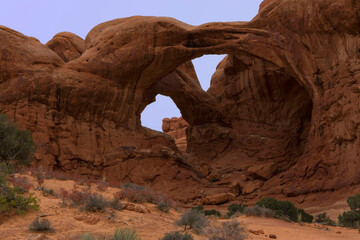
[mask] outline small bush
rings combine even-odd
[[[190,209],[190,210],[183,214],[179,220],[176,223],[177,226],[181,226],[184,227],[184,230],[190,229],[194,229],[194,232],[198,234],[202,232],[203,228],[207,226],[208,225],[208,221],[202,212],[199,211],[195,209]]]
[[[322,213],[317,215],[315,219],[315,223],[319,223],[327,225],[335,225],[335,222],[328,217],[326,212],[324,212]]]
[[[96,239],[91,233],[88,233],[84,234],[81,236],[80,237],[81,240],[96,240]]]
[[[343,214],[338,216],[339,223],[341,226],[350,227],[359,227],[360,225],[360,194],[354,196],[350,196],[347,200],[347,202],[351,210],[343,213]]]
[[[343,214],[338,216],[339,223],[341,226],[348,227],[359,227],[360,225],[360,210],[353,210],[349,211],[343,212]]]
[[[30,210],[37,210],[39,209],[39,205],[36,197],[33,197],[33,194],[29,194],[31,195],[27,197],[21,195],[23,192],[18,189],[17,187],[13,188],[11,188],[5,185],[5,186],[0,187],[0,213],[3,212],[9,211],[13,209],[18,213],[16,214],[22,214]]]
[[[33,186],[29,181],[27,177],[23,176],[13,177],[15,176],[11,177],[7,180],[15,187],[18,187],[20,191],[24,192],[24,193],[29,191]]]
[[[31,163],[33,159],[33,156],[36,150],[36,146],[33,141],[31,132],[27,130],[23,131],[19,129],[14,122],[8,119],[8,117],[3,114],[0,114],[0,162],[8,162],[14,160],[20,164],[27,165]]]
[[[116,229],[113,235],[114,236],[112,236],[108,238],[100,238],[103,240],[140,240],[140,237],[137,235],[135,230],[131,229]],[[87,233],[80,236],[80,239],[82,240],[96,240],[96,239],[91,233]]]
[[[200,205],[198,206],[192,207],[191,209],[201,212],[204,212],[204,207]]]
[[[273,211],[271,209],[265,208],[258,206],[254,206],[253,208],[249,208],[249,207],[244,208],[243,213],[248,216],[252,216],[269,217],[274,217],[275,215]]]
[[[116,209],[114,210],[121,211],[123,209],[123,205],[122,204],[118,198],[114,198],[110,203],[111,208]]]
[[[348,197],[347,202],[351,210],[359,210],[360,208],[360,194],[356,194],[358,195]]]
[[[150,192],[146,189],[142,190],[139,190],[131,188],[126,188],[122,189],[119,197],[123,199],[124,198],[132,202],[137,203],[141,203],[150,202],[151,200],[151,196]]]
[[[168,203],[169,202],[163,201],[162,201],[158,203],[156,207],[158,207],[156,208],[163,212],[168,213],[170,209],[170,207]]]
[[[87,211],[95,212],[99,211],[103,211],[108,205],[108,202],[104,199],[102,195],[95,194],[91,194],[85,201],[85,205],[84,209]]]
[[[175,233],[166,233],[164,237],[160,240],[194,240],[193,236],[191,234],[185,233],[184,234],[177,232],[173,232]]]
[[[30,231],[39,232],[47,232],[52,231],[51,225],[49,221],[50,220],[44,219],[39,221],[39,220],[38,216],[31,224],[29,227]]]
[[[133,183],[123,183],[121,186],[121,190],[123,191],[127,189],[138,190],[136,191],[141,191],[148,190],[144,187]]]
[[[43,186],[41,186],[40,189],[42,192],[44,196],[48,196],[49,195],[54,196],[55,194],[54,195],[54,190],[52,189],[47,189]]]
[[[243,206],[242,204],[232,204],[228,206],[228,213],[226,215],[227,217],[231,217],[232,216],[236,213],[239,212],[239,213],[243,213],[244,208],[248,206],[246,205]]]
[[[313,218],[313,216],[309,214],[306,213],[303,209],[299,209],[294,206],[291,202],[287,201],[279,201],[273,198],[264,198],[262,199],[256,203],[256,205],[261,207],[270,209],[274,211],[275,215],[275,217],[280,218],[287,217],[291,220],[295,222],[297,222],[300,220],[304,222],[312,222]]]
[[[238,222],[236,221],[232,221],[228,222],[224,222],[220,228],[218,227],[210,227],[207,231],[207,235],[209,238],[209,240],[244,240],[245,238],[244,232],[244,228],[240,227]]]
[[[135,230],[131,229],[116,229],[114,233],[114,234],[110,240],[140,240],[140,237],[137,235]]]
[[[221,217],[221,213],[218,211],[213,209],[211,210],[206,210],[204,211],[204,215],[207,216],[213,215],[217,217]]]
[[[104,191],[109,187],[109,183],[106,182],[105,179],[103,179],[97,182],[97,188],[98,190],[103,192]]]

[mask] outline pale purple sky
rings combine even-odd
[[[43,43],[49,41],[56,33],[64,31],[72,32],[84,38],[91,29],[98,24],[109,20],[136,15],[157,16],[163,16],[172,17],[192,25],[198,25],[209,22],[226,21],[249,21],[257,14],[259,6],[262,0],[144,0],[103,0],[101,1],[89,0],[5,0],[1,2],[0,15],[0,24],[9,27],[26,35],[36,37]],[[166,117],[181,116],[180,112],[170,98],[158,95],[156,102],[148,106],[142,114],[142,124],[147,127],[161,131],[162,119]],[[215,70],[217,65],[224,56],[220,55],[209,55],[193,60],[199,79],[204,90],[209,88],[211,77]]]

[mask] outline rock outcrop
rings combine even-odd
[[[36,163],[52,168],[150,185],[184,201],[196,200],[201,189],[210,195],[222,192],[236,182],[250,194],[275,194],[290,197],[322,191],[331,191],[360,183],[359,139],[360,113],[359,105],[360,87],[358,80],[360,73],[360,23],[359,16],[360,2],[349,0],[266,0],[261,4],[259,13],[251,22],[210,23],[199,26],[192,26],[170,18],[146,17],[133,17],[114,20],[100,24],[91,30],[84,41],[72,33],[59,33],[46,46],[9,28],[0,26],[0,112],[7,114],[23,127],[31,130],[38,145]],[[187,154],[182,153],[176,146],[174,140],[166,134],[152,131],[141,126],[140,115],[147,105],[154,101],[157,93],[171,97],[180,110],[183,118],[189,125],[186,130]],[[205,54],[229,54],[218,67],[207,93],[200,88],[191,60]]]
[[[174,117],[170,119],[168,118],[163,119],[162,129],[164,133],[165,133],[171,136],[175,141],[175,143],[178,149],[183,152],[186,152],[187,147],[186,130],[186,129],[189,125],[182,117],[178,118]]]

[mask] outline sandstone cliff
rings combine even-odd
[[[146,17],[133,17],[114,20],[100,24],[91,30],[84,41],[72,33],[59,33],[46,46],[32,38],[5,27],[0,27],[0,112],[7,114],[23,127],[31,130],[38,145],[35,163],[52,168],[149,185],[186,201],[202,197],[198,192],[215,193],[238,185],[247,195],[260,188],[259,194],[273,194],[291,197],[322,191],[331,191],[360,183],[359,101],[360,87],[358,80],[360,72],[359,2],[350,0],[266,0],[261,4],[259,14],[250,22],[212,23],[196,26],[192,26],[170,18]],[[141,127],[140,116],[145,107],[155,100],[157,93],[171,97],[180,110],[184,119],[189,125],[186,131],[187,155],[177,150],[173,137]],[[202,91],[190,60],[205,54],[229,54],[218,67],[208,92]],[[199,173],[207,178],[198,178]]]

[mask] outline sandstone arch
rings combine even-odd
[[[308,109],[302,114],[285,110],[295,118],[302,115],[309,119],[310,102],[312,103],[311,122],[303,149],[299,152],[294,148],[295,160],[292,167],[267,180],[262,188],[262,193],[295,196],[312,192],[333,190],[360,183],[359,138],[359,68],[359,2],[350,0],[329,1],[325,0],[265,0],[261,6],[259,14],[251,22],[211,23],[198,26],[191,26],[170,18],[134,17],[110,21],[96,26],[85,39],[85,51],[65,59],[60,57],[58,53],[68,49],[52,50],[33,39],[5,27],[0,27],[0,111],[11,116],[23,127],[32,130],[39,147],[36,157],[41,164],[66,170],[77,168],[82,173],[97,175],[119,173],[120,179],[128,177],[140,183],[148,182],[158,186],[176,176],[178,166],[182,171],[176,183],[183,181],[193,183],[194,188],[207,185],[192,178],[195,161],[184,159],[177,151],[174,144],[164,136],[141,128],[139,122],[139,115],[144,107],[158,93],[170,95],[182,110],[184,117],[191,125],[188,133],[190,150],[203,161],[213,160],[219,165],[232,141],[239,139],[233,126],[237,121],[225,110],[221,91],[197,91],[196,85],[187,78],[192,73],[187,61],[205,54],[229,54],[228,59],[223,64],[229,70],[232,66],[235,73],[245,72],[263,65],[271,72],[279,74],[294,88],[301,92],[297,99],[305,99],[305,105],[295,105],[300,109]],[[142,177],[137,176],[132,170],[151,165],[154,169]],[[174,174],[164,177],[165,168],[155,169],[165,163],[170,164]],[[289,125],[293,123],[291,119],[274,114]],[[182,89],[166,86],[169,82],[181,84]],[[221,179],[220,186],[229,185],[231,178]],[[74,48],[71,37],[64,42]],[[221,80],[221,71],[214,80]],[[215,150],[211,154],[206,149]],[[231,168],[224,175],[231,173]],[[241,178],[235,174],[233,178]]]

